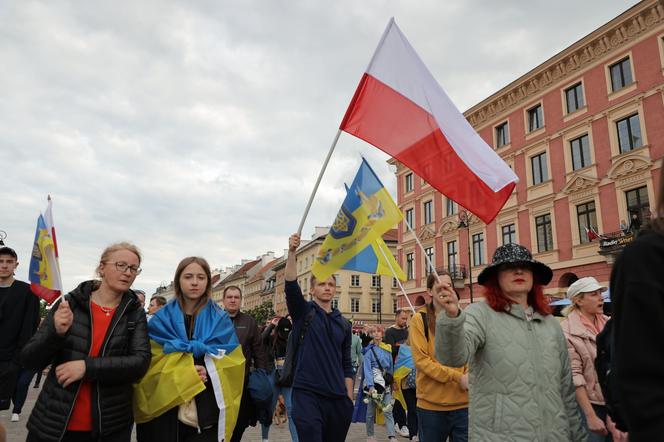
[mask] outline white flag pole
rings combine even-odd
[[[404,288],[399,278],[397,277],[396,272],[386,254],[382,247],[378,243],[378,247],[382,254],[392,273],[395,280],[396,280],[399,287],[403,295],[406,299],[409,306],[415,315],[415,310],[409,298],[406,293]]]
[[[440,278],[431,260],[425,251],[423,246],[420,241],[417,235],[412,228],[405,217],[403,220],[406,225],[408,229],[413,235],[417,243],[422,250],[426,261],[431,271],[435,276],[438,283],[440,283]]]
[[[341,133],[341,129],[339,129],[334,139],[327,155],[325,159],[320,172],[313,189],[306,207],[299,226],[297,232],[300,236],[314,198],[318,188],[328,164],[332,154],[335,148]]]

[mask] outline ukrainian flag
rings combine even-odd
[[[312,267],[312,272],[318,280],[325,280],[337,271],[348,264],[353,269],[374,273],[393,275],[381,251],[383,247],[389,260],[400,278],[406,279],[393,257],[382,240],[382,235],[397,224],[402,218],[401,212],[368,163],[364,158],[362,163],[331,228],[322,245]]]
[[[394,381],[397,388],[394,394],[395,399],[400,401],[405,409],[406,406],[401,387],[402,387],[402,381],[409,375],[411,371],[415,369],[411,347],[405,344],[401,344],[399,347],[399,351],[395,362]]]
[[[29,269],[29,278],[33,292],[50,304],[59,297],[61,292],[60,273],[59,265],[57,257],[57,250],[52,230],[50,230],[43,215],[39,214]],[[48,211],[50,211],[50,199],[49,206]]]
[[[192,339],[188,340],[184,320],[184,316],[176,300],[170,302],[153,317],[148,324],[148,330],[151,341],[152,357],[150,368],[144,377],[134,387],[134,403],[135,419],[137,423],[147,422],[159,416],[165,412],[192,399],[206,388],[194,368],[194,358],[204,357],[206,369],[213,388],[217,404],[220,410],[218,432],[218,440],[230,440],[237,420],[244,382],[245,360],[231,321],[227,313],[210,300],[196,317]]]

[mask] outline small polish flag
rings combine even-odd
[[[377,147],[407,166],[439,191],[488,223],[492,221],[510,196],[518,179],[514,172],[476,132],[458,110],[434,78],[400,30],[392,17],[341,123],[340,129]]]

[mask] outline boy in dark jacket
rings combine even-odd
[[[352,396],[353,374],[350,351],[352,338],[350,324],[336,308],[332,308],[331,302],[336,292],[336,282],[333,276],[324,281],[319,281],[312,277],[310,293],[314,301],[306,301],[297,282],[296,252],[300,242],[299,234],[293,234],[289,240],[289,250],[285,271],[285,290],[287,306],[293,321],[293,333],[299,337],[306,316],[313,310],[314,314],[304,337],[297,349],[293,385],[293,415],[298,435],[302,438],[312,442],[345,440],[352,416],[353,408]]]

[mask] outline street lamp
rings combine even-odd
[[[5,244],[3,240],[7,237],[6,231],[0,230],[0,246],[4,246]]]
[[[470,220],[473,214],[468,214],[467,210],[461,210],[458,216],[459,220],[458,227],[459,229],[464,228],[467,230],[468,257],[468,273],[469,277],[470,299],[470,303],[474,303],[473,296],[472,273],[472,259],[471,248],[470,225]]]
[[[379,275],[377,279],[378,283],[376,288],[377,292],[377,312],[376,310],[377,318],[377,323],[380,324],[382,323],[382,298],[381,300],[382,292],[381,288],[382,280],[382,276]]]

